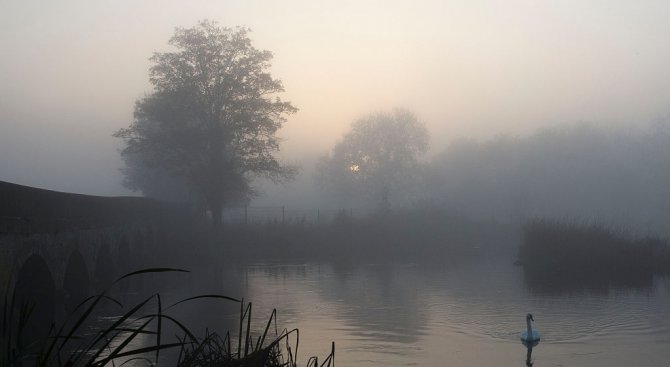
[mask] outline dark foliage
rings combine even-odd
[[[651,287],[654,276],[662,276],[670,274],[670,247],[666,240],[648,237],[634,239],[622,231],[616,231],[597,224],[579,223],[569,223],[539,220],[535,220],[526,224],[523,231],[523,241],[519,250],[519,262],[523,266],[526,281],[531,288],[538,291],[599,290],[606,290],[612,287],[629,287],[640,288]]]
[[[151,58],[150,81],[155,91],[136,102],[133,122],[129,127],[116,132],[115,136],[123,139],[125,146],[121,153],[128,166],[125,183],[128,187],[141,190],[147,194],[165,194],[166,177],[170,193],[178,192],[182,196],[189,197],[192,191],[194,201],[206,204],[216,222],[220,224],[222,208],[232,202],[248,198],[254,192],[251,183],[252,175],[260,175],[276,180],[288,178],[295,174],[295,168],[281,165],[274,155],[279,149],[279,139],[276,134],[286,120],[286,116],[298,110],[289,103],[282,101],[277,95],[285,90],[281,81],[272,77],[269,71],[272,53],[254,48],[245,28],[229,29],[208,21],[201,21],[197,26],[190,28],[177,28],[169,43],[175,49],[170,52],[158,52]]]
[[[227,255],[240,258],[293,259],[344,262],[370,261],[374,262],[415,261],[444,263],[454,261],[470,255],[503,253],[517,240],[515,231],[508,225],[486,221],[474,221],[438,208],[415,209],[375,214],[367,217],[354,217],[343,211],[331,222],[316,225],[303,223],[269,223],[230,226],[219,241],[228,244]]]

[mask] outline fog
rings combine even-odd
[[[130,124],[135,100],[152,91],[148,79],[149,58],[153,52],[168,49],[167,42],[176,26],[190,27],[200,19],[211,19],[225,26],[248,25],[255,46],[274,52],[272,74],[283,81],[286,91],[282,96],[301,110],[289,119],[279,134],[284,138],[280,155],[285,161],[303,166],[303,180],[310,180],[313,161],[330,150],[354,120],[366,114],[401,107],[414,111],[427,127],[432,138],[426,160],[444,150],[451,142],[465,138],[485,141],[499,135],[526,136],[545,126],[571,125],[582,120],[603,126],[644,127],[667,115],[670,96],[670,47],[665,38],[670,29],[666,18],[669,5],[662,1],[639,3],[624,1],[592,2],[569,1],[559,3],[514,1],[503,4],[489,1],[455,2],[429,1],[414,4],[398,1],[315,3],[308,1],[270,3],[258,1],[181,3],[176,1],[35,2],[2,2],[0,14],[0,128],[0,176],[2,180],[51,189],[102,195],[138,195],[121,186],[120,142],[110,134]],[[279,202],[270,186],[257,205]]]
[[[669,136],[667,122],[637,130],[605,128],[584,124],[552,129],[546,128],[524,138],[501,136],[485,142],[464,141],[456,142],[432,160],[428,179],[428,196],[455,210],[475,216],[522,222],[534,218],[551,218],[567,221],[587,221],[604,223],[643,234],[668,234],[667,218],[670,177],[668,173]]]
[[[0,365],[107,365],[111,362],[192,366],[202,363],[331,366],[337,343],[338,366],[426,365],[534,365],[622,366],[667,364],[670,353],[670,223],[670,2],[664,1],[397,0],[341,1],[182,0],[0,1],[0,297],[4,316],[0,322]],[[299,328],[301,357],[297,362]]]

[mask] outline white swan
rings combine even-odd
[[[526,317],[527,329],[527,330],[522,332],[521,335],[521,341],[524,343],[536,343],[540,341],[540,335],[539,331],[532,329],[531,325],[531,321],[534,321],[533,316],[533,315],[529,313]]]

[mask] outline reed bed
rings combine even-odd
[[[29,366],[61,367],[68,366],[92,366],[154,365],[166,363],[160,352],[167,350],[176,350],[178,356],[167,363],[180,367],[202,366],[297,367],[297,356],[299,341],[299,329],[277,331],[277,310],[273,310],[262,333],[256,337],[252,337],[251,326],[252,303],[219,294],[200,295],[183,299],[166,307],[158,293],[145,298],[105,327],[100,327],[94,335],[87,335],[86,326],[91,324],[91,318],[105,302],[121,306],[120,302],[109,295],[112,286],[125,279],[149,273],[176,272],[187,272],[186,270],[169,268],[151,268],[133,272],[120,277],[106,290],[81,302],[73,313],[59,326],[52,324],[47,339],[34,341],[29,345],[24,345],[21,335],[25,332],[26,322],[31,316],[34,306],[26,303],[18,305],[14,292],[5,292],[0,330],[0,367]],[[203,299],[212,299],[240,303],[239,327],[237,337],[231,335],[230,330],[224,336],[206,331],[204,336],[198,337],[186,326],[169,314],[170,309],[180,304]],[[320,364],[316,357],[308,358],[306,367],[334,367],[335,346],[333,342],[331,352]],[[134,342],[139,335],[153,337],[155,344],[138,346]],[[177,329],[182,336],[166,337],[168,326]]]
[[[535,220],[526,224],[523,229],[523,239],[518,252],[519,264],[523,266],[526,282],[536,290],[555,291],[586,289],[603,290],[621,287],[648,288],[652,286],[654,277],[659,276],[666,276],[670,274],[670,246],[665,239],[650,237],[636,238],[625,231],[610,228],[596,223],[578,222],[563,222],[543,220]]]

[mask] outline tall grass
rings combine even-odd
[[[21,343],[21,335],[35,305],[24,304],[17,308],[15,292],[7,292],[3,303],[2,324],[0,328],[0,366],[93,366],[122,365],[139,361],[156,365],[161,359],[161,350],[178,349],[178,357],[173,361],[175,366],[185,367],[196,366],[296,366],[299,333],[298,329],[277,331],[277,311],[273,311],[262,334],[254,339],[251,332],[251,320],[252,304],[228,296],[215,294],[199,295],[181,300],[165,308],[159,294],[153,294],[135,305],[109,325],[102,327],[92,336],[87,336],[86,329],[97,309],[104,303],[109,302],[122,305],[108,294],[113,285],[127,278],[149,273],[174,272],[186,272],[186,270],[167,268],[151,268],[133,272],[120,277],[108,288],[98,295],[90,297],[80,303],[72,314],[60,326],[52,325],[47,340],[37,341],[42,346],[36,354]],[[233,343],[230,331],[223,338],[216,333],[206,332],[203,337],[198,337],[186,326],[168,314],[169,310],[182,303],[195,301],[201,299],[216,299],[240,303],[239,331],[237,335],[237,343]],[[310,358],[307,363],[308,367],[334,366],[334,342],[331,353],[319,366],[317,358]],[[167,339],[165,335],[167,323],[173,325],[183,336]],[[155,337],[155,343],[150,345],[133,343],[139,335]],[[270,332],[274,321],[274,335]]]
[[[596,289],[605,290],[612,287],[651,287],[654,276],[664,276],[670,274],[670,247],[667,240],[649,237],[635,238],[624,231],[612,229],[595,223],[563,222],[535,220],[524,225],[523,238],[518,254],[519,262],[523,267],[526,280],[529,285],[537,290],[556,291],[575,289]]]

